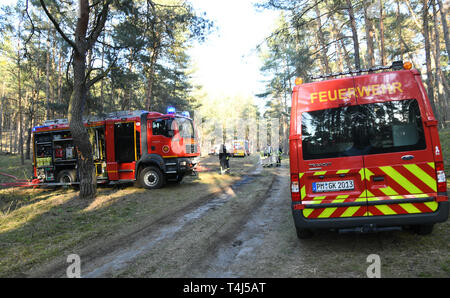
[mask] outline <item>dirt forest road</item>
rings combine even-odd
[[[143,228],[113,241],[97,242],[75,253],[80,255],[82,277],[248,277],[256,278],[277,277],[367,277],[366,273],[370,263],[367,258],[374,253],[381,258],[381,277],[449,277],[450,268],[448,223],[436,225],[433,235],[420,236],[408,231],[396,231],[373,234],[341,234],[331,231],[320,231],[311,239],[297,240],[290,209],[289,176],[288,162],[284,161],[280,168],[263,168],[259,166],[243,176],[219,195],[206,197],[202,200]],[[67,264],[60,262],[60,266],[53,266],[35,272],[31,276],[65,277]]]

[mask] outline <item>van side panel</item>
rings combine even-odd
[[[436,169],[442,166],[442,154],[436,121],[418,71],[414,70],[399,70],[296,85],[293,90],[290,129],[290,156],[291,180],[298,181],[298,193],[292,193],[292,210],[295,224],[298,229],[363,227],[363,225],[378,226],[427,225],[447,220],[449,211],[447,192],[438,192]],[[335,186],[340,182],[351,181],[344,188]]]
[[[291,145],[291,155],[297,155],[298,172],[290,173],[299,175],[300,199],[303,206],[302,215],[305,219],[311,219],[357,217],[367,216],[366,194],[364,181],[363,160],[361,156],[357,156],[329,158],[319,158],[315,159],[305,158],[305,150],[303,140],[308,141],[309,134],[302,135],[303,123],[310,112],[345,107],[356,105],[356,94],[352,79],[347,79],[319,82],[310,84],[300,85],[293,97],[293,111],[295,111],[295,117],[291,123],[291,132],[298,136],[296,142],[298,149]],[[327,190],[319,189],[317,185],[340,183],[344,181],[351,183],[351,190]],[[323,123],[316,127],[319,131],[328,130],[330,123]],[[337,146],[330,142],[329,147]]]
[[[423,98],[413,72],[409,71],[397,71],[372,75],[360,76],[354,79],[357,92],[358,103],[367,105],[368,109],[374,108],[371,112],[377,113],[377,128],[384,127],[383,131],[376,132],[369,142],[387,152],[376,154],[368,154],[364,156],[364,163],[365,181],[367,188],[368,211],[370,216],[386,216],[404,214],[412,214],[433,212],[437,210],[439,204],[432,198],[436,197],[436,177],[431,138],[428,128],[423,121],[432,115],[427,107],[427,99]],[[413,146],[413,142],[422,142],[422,145]]]

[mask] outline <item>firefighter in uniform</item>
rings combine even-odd
[[[228,171],[228,173],[230,169],[229,164],[229,159],[231,155],[231,154],[227,152],[226,146],[223,144],[222,143],[219,153],[219,158],[221,169],[221,174],[223,174]]]
[[[277,151],[277,160],[276,165],[277,167],[281,166],[281,162],[282,152],[281,146]]]

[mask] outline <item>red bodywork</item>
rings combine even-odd
[[[330,80],[298,85],[293,88],[290,130],[290,166],[292,190],[292,207],[297,228],[343,228],[371,224],[370,217],[379,217],[375,224],[384,226],[383,218],[391,220],[385,221],[386,225],[393,223],[397,225],[416,222],[411,219],[412,215],[418,215],[417,223],[425,223],[418,217],[426,213],[435,214],[440,210],[447,208],[446,215],[441,213],[438,221],[448,217],[447,194],[437,183],[436,170],[443,165],[443,159],[436,121],[418,71],[414,70],[399,70]],[[419,106],[426,142],[426,148],[422,150],[394,152],[388,153],[304,160],[302,144],[302,113],[336,108],[404,100],[416,99]],[[313,183],[332,182],[341,180],[354,180],[353,189],[324,192],[313,191]],[[399,220],[400,215],[409,215],[408,221]],[[331,147],[335,146],[332,139],[327,146]],[[413,156],[413,160],[405,159],[407,155]],[[440,206],[441,202],[446,202],[446,206]]]
[[[182,159],[191,160],[201,154],[194,134],[192,138],[180,137],[179,129],[174,120],[172,127],[174,136],[153,135],[152,122],[158,120],[171,120],[183,118],[192,123],[192,119],[176,114],[163,114],[156,112],[136,111],[134,112],[121,112],[116,116],[107,117],[103,119],[85,123],[85,126],[103,137],[101,141],[97,143],[100,157],[95,162],[97,166],[97,177],[99,182],[118,181],[131,181],[137,179],[139,172],[139,164],[154,164],[159,167],[164,174],[180,174],[180,169],[177,162]],[[55,172],[53,176],[56,180],[59,164],[63,165],[59,171],[71,166],[64,160],[58,160],[65,152],[55,143],[70,140],[70,132],[68,122],[49,124],[33,128],[33,136],[34,152],[33,163],[34,177],[38,177],[37,168],[38,170],[36,146],[40,145],[36,140],[36,136],[48,134],[53,137],[59,134],[69,134],[67,139],[54,139],[49,141],[53,146],[52,166]],[[115,128],[122,126],[130,127],[126,142],[116,137]],[[129,158],[125,161],[118,160],[116,153],[121,147],[127,147],[135,153],[128,152]],[[175,168],[169,169],[168,160],[175,164]],[[194,168],[183,169],[183,173],[192,171]],[[193,150],[188,150],[186,145],[192,145]],[[72,160],[72,165],[75,166],[77,160]],[[53,181],[45,179],[45,183]],[[142,121],[147,122],[144,127]],[[45,165],[38,168],[46,168]],[[102,173],[102,164],[104,168]]]

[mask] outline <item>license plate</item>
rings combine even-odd
[[[354,181],[352,180],[342,180],[340,181],[316,182],[312,182],[312,188],[313,192],[329,192],[347,190],[353,190],[354,188]]]

